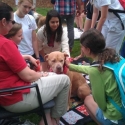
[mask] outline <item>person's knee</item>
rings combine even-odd
[[[61,83],[59,84],[68,84],[69,85],[70,84],[70,80],[68,76],[64,74],[59,74],[61,75],[57,75],[56,79]]]
[[[88,103],[90,103],[92,99],[92,97],[93,96],[89,95],[85,97],[84,101],[84,105],[86,105],[87,107]]]
[[[62,75],[66,85],[70,85],[70,80],[68,76],[66,75]]]

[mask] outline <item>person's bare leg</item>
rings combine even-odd
[[[90,29],[91,28],[91,24],[92,20],[91,19],[87,19],[86,17],[84,25],[84,32]]]
[[[77,15],[75,18],[75,22],[78,29],[79,27],[79,21]]]
[[[49,112],[45,114],[46,116],[47,121],[48,125],[54,125],[52,121],[52,119],[50,115],[50,112]],[[43,118],[42,118],[39,124],[40,125],[45,125],[44,122]]]
[[[97,121],[96,116],[96,112],[98,108],[98,107],[97,103],[96,103],[91,95],[90,95],[86,97],[84,101],[85,106],[89,114],[94,121],[99,125],[102,125]]]
[[[83,31],[83,23],[84,25],[83,18],[84,20],[86,16],[83,12],[79,17],[79,26],[82,31]]]
[[[58,118],[54,119],[56,118],[52,118],[52,121],[53,125],[59,125],[59,118],[57,119]]]
[[[83,57],[84,55],[81,49],[80,54],[81,55],[79,55],[72,60],[77,60]]]
[[[79,18],[78,22],[79,20],[79,29],[83,31],[83,19],[81,15],[77,18]]]
[[[91,28],[91,20],[86,18],[85,20],[84,27],[83,33],[84,32]],[[84,52],[83,54],[82,49],[80,55],[74,58],[74,60],[78,60],[78,59],[83,57],[84,56]]]

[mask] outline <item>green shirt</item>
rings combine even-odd
[[[110,69],[105,68],[105,70],[101,72],[98,69],[98,67],[86,66],[82,65],[78,65],[70,64],[69,69],[73,71],[82,72],[80,73],[88,74],[89,76],[92,90],[92,94],[94,98],[94,99],[98,105],[101,110],[102,110],[105,117],[111,120],[118,120],[122,119],[122,116],[120,112],[118,111],[117,110],[106,98],[108,96],[112,98],[119,106],[121,106],[121,102],[119,90],[113,73]]]

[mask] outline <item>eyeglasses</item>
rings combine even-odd
[[[13,24],[17,23],[13,20],[8,20],[11,21],[12,25]]]

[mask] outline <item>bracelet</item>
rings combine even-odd
[[[40,57],[36,57],[36,59],[40,59]]]

